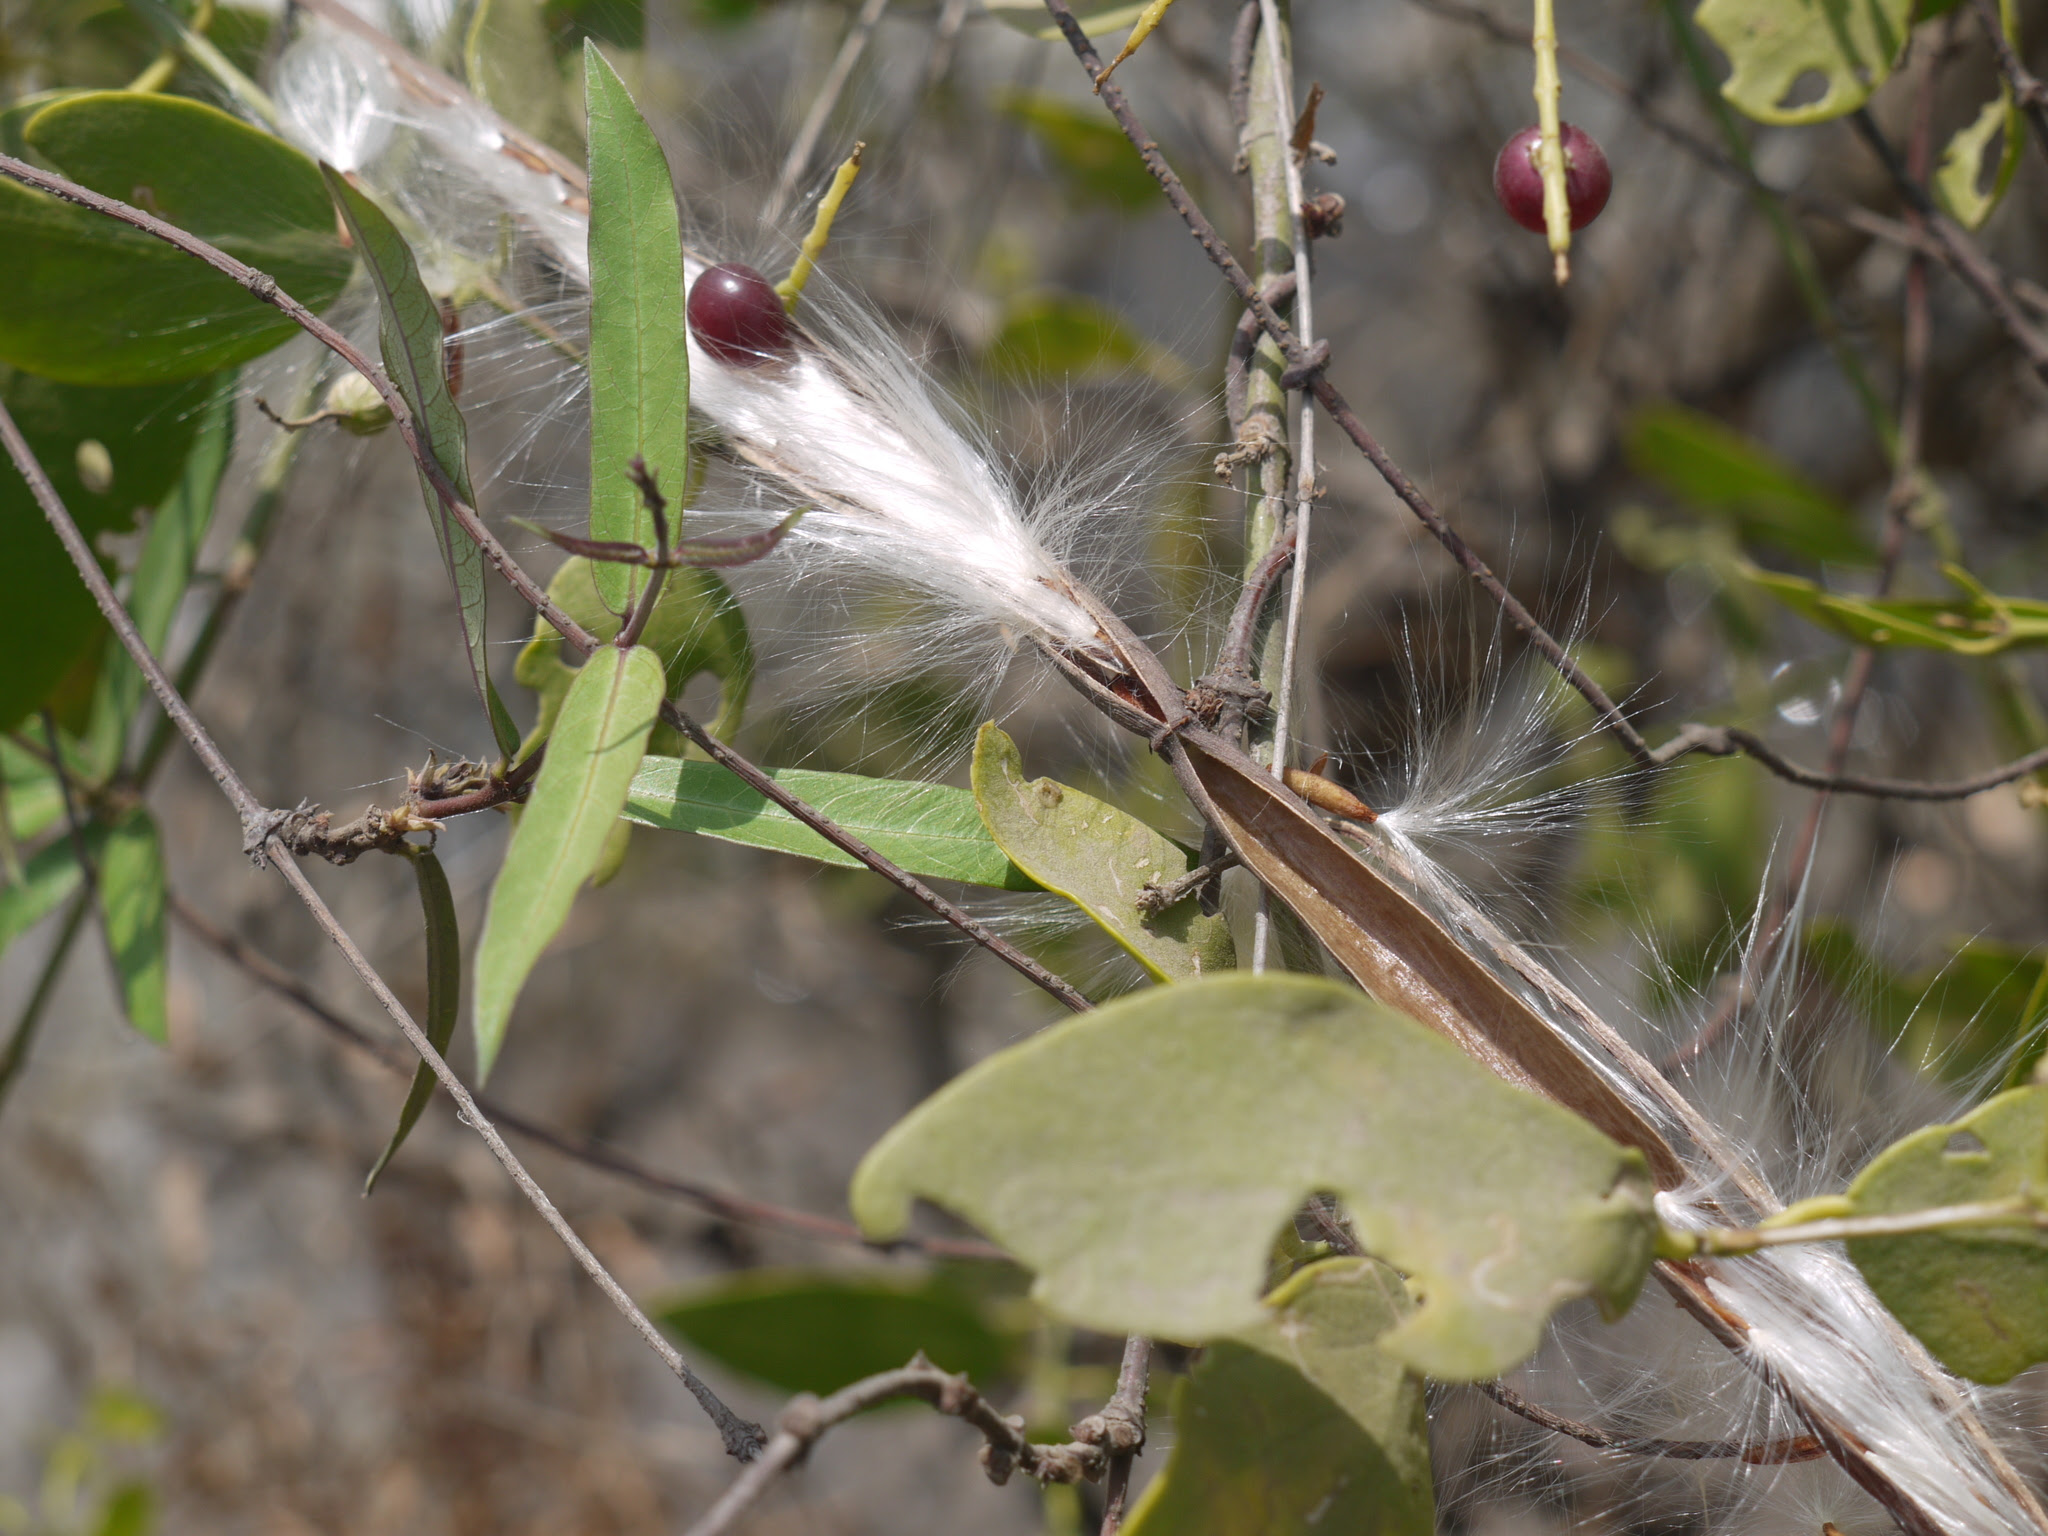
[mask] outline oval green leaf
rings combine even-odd
[[[85,384],[137,385],[187,379],[259,356],[297,333],[293,322],[219,273],[147,234],[11,181],[0,181],[0,292],[35,294],[35,302],[0,305],[0,359],[50,378]],[[37,157],[78,183],[156,214],[277,279],[282,289],[316,312],[337,298],[351,271],[314,164],[293,147],[200,102],[163,94],[103,91],[65,96],[29,118],[21,136]]]
[[[1950,1371],[1993,1386],[2048,1358],[2048,1233],[2020,1220],[2010,1227],[1970,1227],[1851,1241],[1846,1250],[1880,1300]],[[1860,1174],[1847,1192],[1853,1216],[1887,1215],[2030,1196],[2039,1201],[2048,1158],[2048,1088],[2026,1087],[2000,1095],[1957,1123],[1928,1127],[1888,1147]]]
[[[1412,1277],[1421,1306],[1380,1340],[1388,1354],[1429,1375],[1465,1381],[1497,1375],[1534,1351],[1555,1308],[1589,1295],[1613,1312],[1630,1304],[1653,1256],[1652,1182],[1645,1160],[1564,1110],[1500,1081],[1433,1032],[1351,990],[1319,978],[1233,975],[1144,991],[1048,1030],[979,1064],[914,1111],[866,1156],[851,1186],[854,1216],[873,1239],[900,1236],[920,1195],[969,1220],[1037,1273],[1033,1294],[1056,1315],[1097,1330],[1201,1342],[1259,1324],[1259,1295],[1273,1236],[1311,1193],[1330,1192],[1346,1203],[1366,1250]]]
[[[592,298],[588,357],[591,394],[591,538],[654,546],[654,523],[626,472],[637,455],[658,476],[674,508],[680,509],[688,470],[688,361],[679,216],[670,168],[663,151],[620,79],[592,42],[584,47],[591,213],[589,244]],[[594,569],[599,593],[610,609],[625,610],[648,578],[645,570],[606,562]]]
[[[643,646],[626,652],[604,645],[579,671],[565,698],[531,795],[520,817],[491,896],[476,957],[475,1015],[479,1081],[486,1077],[501,1046],[512,1008],[535,963],[563,925],[577,892],[598,866],[612,825],[618,818],[664,696],[664,673],[658,657]]]
[[[1131,1536],[1430,1536],[1435,1528],[1423,1380],[1377,1346],[1379,1339],[1414,1309],[1398,1275],[1370,1259],[1334,1259],[1303,1269],[1266,1300],[1270,1315],[1255,1328],[1212,1343],[1175,1395],[1173,1457],[1134,1507],[1124,1530]]]
[[[664,1327],[732,1369],[786,1392],[829,1393],[869,1375],[903,1366],[918,1350],[943,1369],[967,1374],[984,1392],[1018,1374],[1022,1340],[1013,1332],[999,1329],[972,1295],[940,1273],[909,1280],[881,1273],[755,1270],[662,1302],[651,1311]]]
[[[1734,70],[1721,88],[1726,99],[1751,118],[1774,125],[1827,121],[1857,109],[1888,77],[1905,46],[1914,0],[1701,0],[1694,19],[1730,59]]]
[[[973,792],[989,834],[1009,858],[1034,881],[1074,902],[1160,981],[1185,980],[1230,969],[1236,963],[1228,926],[1220,915],[1204,915],[1195,900],[1184,900],[1158,914],[1142,913],[1136,903],[1149,884],[1163,885],[1187,873],[1193,862],[1183,849],[1141,821],[1104,802],[1045,778],[1027,782],[1016,743],[991,722],[981,728],[972,762]]]
[[[771,769],[768,776],[913,875],[1015,891],[1043,888],[1010,860],[989,834],[970,792],[949,786],[812,770]],[[649,756],[635,777],[623,814],[633,822],[800,856],[844,868],[866,867],[716,763]]]

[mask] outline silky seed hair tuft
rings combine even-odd
[[[847,603],[845,578],[896,585],[931,614],[921,646],[974,632],[1015,635],[1098,655],[1101,642],[1067,564],[1105,505],[1078,496],[1033,506],[1017,495],[998,460],[933,397],[917,364],[864,310],[819,283],[806,293],[797,354],[789,363],[735,370],[692,345],[692,404],[759,478],[734,516],[779,515],[795,504],[812,508],[790,544],[832,601]],[[1764,1441],[1810,1428],[1766,1382],[1785,1383],[1812,1412],[1849,1429],[1931,1525],[1955,1536],[2009,1536],[2043,1527],[2038,1508],[1992,1432],[2011,1397],[1966,1387],[1943,1375],[1877,1303],[1839,1251],[1785,1250],[1712,1267],[1711,1295],[1747,1327],[1740,1351],[1728,1352],[1649,1295],[1617,1330],[1570,1313],[1522,1379],[1537,1401],[1553,1393],[1592,1420],[1608,1416],[1638,1432]],[[1874,1059],[1859,1094],[1817,1094],[1806,1017],[1781,956],[1723,1048],[1689,1062],[1673,1086],[1631,1052],[1656,1048],[1660,1022],[1634,1018],[1619,997],[1595,1006],[1451,873],[1433,846],[1507,825],[1517,813],[1512,761],[1531,733],[1510,725],[1503,749],[1447,758],[1418,713],[1411,791],[1365,837],[1365,856],[1401,884],[1684,1155],[1689,1177],[1658,1198],[1666,1222],[1681,1227],[1751,1220],[1775,1210],[1843,1149],[1871,1145],[1888,1113],[1884,1064]],[[460,91],[327,21],[311,20],[277,68],[279,106],[297,141],[356,175],[405,220],[435,273],[455,288],[497,282],[507,316],[472,335],[475,346],[544,324],[554,331],[552,378],[573,352],[573,326],[535,300],[562,300],[572,314],[584,283],[584,213],[574,171],[536,157]],[[1854,1533],[1886,1524],[1874,1503],[1829,1463],[1646,1465],[1611,1452],[1563,1453],[1584,1477],[1567,1477],[1553,1436],[1467,1475],[1445,1470],[1450,1518],[1471,1521],[1482,1505],[1556,1506],[1567,1482],[1584,1518],[1759,1531],[1819,1515]],[[1537,798],[1523,818],[1540,826],[1570,805]],[[1667,1042],[1697,1030],[1663,1020]]]

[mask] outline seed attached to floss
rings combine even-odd
[[[1501,206],[1517,223],[1534,232],[1545,233],[1542,178],[1534,154],[1542,132],[1535,124],[1514,134],[1501,149],[1494,170],[1494,189]],[[1603,151],[1589,135],[1569,124],[1560,125],[1566,168],[1566,188],[1571,228],[1576,231],[1591,223],[1606,206],[1612,189],[1612,173]]]
[[[791,349],[790,325],[781,299],[771,284],[756,270],[740,263],[723,263],[705,270],[691,287],[686,306],[688,326],[700,345],[721,362],[734,367],[751,367],[782,359]]]

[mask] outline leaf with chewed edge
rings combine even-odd
[[[600,865],[610,831],[622,808],[665,694],[662,663],[652,650],[601,646],[576,675],[549,738],[546,756],[518,822],[492,893],[476,955],[474,1019],[480,1081],[487,1076],[500,1047],[514,1003],[535,963],[563,925],[578,890]]]
[[[1371,1259],[1332,1259],[1304,1268],[1265,1299],[1270,1315],[1255,1327],[1211,1344],[1175,1394],[1172,1459],[1147,1488],[1124,1526],[1127,1536],[1314,1536],[1325,1531],[1353,1536],[1432,1536],[1434,1522],[1424,1382],[1378,1347],[1378,1339],[1414,1309],[1398,1275]]]
[[[1817,123],[1858,109],[1888,77],[1906,45],[1915,0],[1702,0],[1694,19],[1729,58],[1734,69],[1721,88],[1726,99],[1751,119],[1772,124]],[[1818,95],[1799,101],[1809,83],[1817,83]]]
[[[991,722],[981,728],[972,762],[973,792],[990,835],[1012,862],[1042,886],[1072,900],[1159,981],[1177,981],[1228,970],[1236,963],[1228,925],[1220,915],[1205,915],[1189,897],[1153,915],[1135,905],[1149,885],[1162,886],[1190,872],[1191,860],[1184,850],[1151,827],[1111,805],[1046,778],[1027,781],[1015,742]]]
[[[1631,1303],[1651,1262],[1655,1229],[1648,1164],[1571,1113],[1499,1080],[1428,1029],[1354,991],[1319,978],[1232,975],[1146,990],[1054,1027],[975,1066],[897,1124],[864,1159],[851,1186],[852,1212],[870,1239],[901,1236],[920,1195],[971,1222],[1037,1274],[1033,1295],[1052,1313],[1088,1328],[1198,1342],[1256,1326],[1271,1239],[1309,1195],[1328,1191],[1346,1204],[1365,1250],[1411,1276],[1421,1303],[1379,1346],[1409,1366],[1445,1380],[1487,1379],[1530,1355],[1555,1308],[1587,1296],[1616,1313]]]

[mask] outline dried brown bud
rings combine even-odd
[[[1346,206],[1344,197],[1334,192],[1323,192],[1303,202],[1301,211],[1305,232],[1310,239],[1333,238],[1341,234],[1342,221]]]

